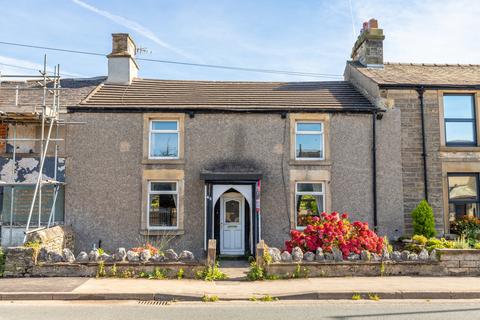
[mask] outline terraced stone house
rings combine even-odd
[[[82,99],[67,100],[65,119],[78,124],[65,129],[65,144],[62,154],[65,165],[65,185],[57,222],[72,225],[76,235],[76,250],[86,250],[95,245],[110,250],[120,246],[136,246],[147,241],[165,243],[178,250],[189,249],[199,256],[205,251],[208,239],[216,239],[220,255],[249,255],[260,238],[273,246],[281,247],[292,229],[302,229],[311,217],[326,211],[350,212],[353,219],[366,221],[380,233],[395,239],[411,229],[410,212],[421,199],[428,198],[434,208],[440,233],[449,233],[449,221],[465,213],[476,214],[478,169],[476,120],[475,113],[480,74],[477,66],[437,66],[388,64],[383,61],[383,32],[373,19],[365,25],[353,49],[352,60],[346,64],[344,81],[312,82],[252,82],[164,80],[139,78],[135,58],[136,46],[128,34],[114,34],[112,52],[108,57],[108,77],[84,82]],[[3,196],[2,222],[8,215],[8,204]],[[3,158],[10,158],[7,149]],[[11,136],[11,129],[4,136]]]

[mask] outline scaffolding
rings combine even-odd
[[[43,70],[39,70],[39,75],[0,75],[0,93],[5,90],[15,90],[14,104],[0,108],[0,123],[10,125],[13,129],[13,137],[7,136],[1,139],[5,144],[10,143],[13,147],[11,159],[13,164],[11,171],[12,176],[11,181],[0,181],[0,187],[11,187],[10,212],[10,219],[7,229],[9,229],[9,244],[12,244],[13,226],[15,214],[15,188],[21,186],[34,186],[33,196],[29,209],[24,238],[25,243],[29,233],[49,227],[55,223],[55,208],[59,191],[64,182],[57,181],[58,165],[59,142],[65,139],[59,139],[59,126],[67,123],[60,120],[60,94],[62,90],[60,80],[60,66],[56,64],[52,74],[47,72],[47,56],[44,55]],[[39,142],[39,153],[38,176],[35,182],[21,182],[17,177],[17,144],[21,141],[32,141]],[[42,226],[42,188],[48,185],[53,186],[53,196],[47,224]],[[17,125],[35,125],[41,127],[41,138],[17,138]],[[44,174],[44,166],[51,141],[54,145],[53,149],[54,165],[54,174],[53,179],[45,179]],[[19,101],[19,94],[23,91],[31,91],[38,93],[39,102],[28,105],[22,105]],[[14,87],[2,86],[2,80],[7,78],[27,79],[33,84],[22,87],[18,85]],[[36,224],[32,219],[36,203],[38,203],[38,225],[34,228]],[[47,102],[47,97],[51,99],[51,103]]]

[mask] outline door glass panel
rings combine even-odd
[[[234,200],[230,200],[225,203],[225,223],[239,223],[240,213],[240,203]]]

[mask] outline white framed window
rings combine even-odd
[[[179,134],[179,120],[150,120],[149,137],[149,159],[179,159],[179,141],[180,143]]]
[[[324,141],[323,122],[299,121],[295,123],[295,160],[324,160]]]
[[[178,182],[174,181],[149,181],[148,184],[147,218],[147,225],[148,229],[159,230],[165,230],[178,229]]]
[[[306,227],[312,217],[319,216],[325,209],[325,184],[322,182],[297,182],[295,188],[295,218],[296,228],[302,228]]]

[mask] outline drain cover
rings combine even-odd
[[[167,301],[151,300],[140,300],[139,299],[138,304],[143,305],[150,305],[161,306],[170,305],[171,303],[171,301]]]

